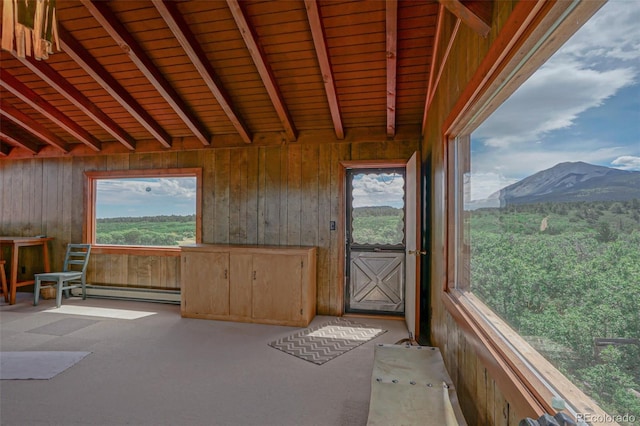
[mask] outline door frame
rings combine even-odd
[[[347,170],[354,168],[363,169],[394,168],[400,167],[406,168],[409,159],[390,159],[388,160],[344,160],[339,162],[340,183],[339,192],[339,204],[340,214],[338,224],[338,267],[336,272],[337,276],[338,289],[339,309],[338,315],[341,316],[345,314],[345,305],[346,283],[346,267],[345,263],[346,257],[345,249],[346,237],[346,205],[345,200],[347,184]],[[419,300],[421,296],[420,286],[415,283],[416,287],[416,298]],[[419,321],[420,313],[418,309],[416,321]],[[418,199],[422,196],[419,192]],[[420,330],[416,328],[416,334]],[[420,201],[416,200],[419,206]],[[417,189],[420,193],[421,188]],[[416,220],[420,221],[419,216]],[[420,161],[420,155],[417,160]],[[388,318],[394,318],[392,315]]]
[[[401,176],[404,181],[402,192],[402,200],[406,199],[406,172],[407,168],[403,166],[389,167],[350,167],[345,170],[346,177],[345,184],[344,208],[343,213],[345,221],[344,235],[345,285],[345,289],[343,309],[348,315],[378,315],[403,318],[406,311],[405,307],[406,301],[404,297],[407,293],[406,288],[406,240],[407,230],[406,217],[402,218],[404,231],[402,241],[398,244],[377,244],[355,243],[349,235],[353,230],[349,220],[353,220],[353,208],[349,199],[353,197],[353,179],[356,175],[365,174],[393,173]],[[354,273],[352,260],[361,256],[366,258],[382,256],[387,259],[397,256],[401,258],[403,276],[402,280],[402,312],[386,310],[367,309],[363,307],[354,308],[352,304],[353,300],[348,301]],[[406,214],[406,201],[402,207]],[[381,249],[383,252],[376,253],[375,248]],[[350,305],[349,311],[346,306]]]
[[[418,219],[420,222],[420,238],[421,250],[426,251],[427,256],[421,256],[420,259],[419,297],[417,309],[417,318],[416,339],[420,345],[431,346],[431,245],[432,225],[431,221],[433,208],[432,199],[431,173],[432,167],[432,157],[430,152],[426,157],[425,161],[421,161],[420,170],[419,200],[418,201],[420,212]]]

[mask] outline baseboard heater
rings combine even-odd
[[[125,300],[145,301],[150,302],[174,304],[181,304],[180,290],[166,290],[139,288],[121,287],[98,285],[92,285],[86,284],[87,298],[99,298]],[[73,296],[82,296],[81,289],[72,289]]]

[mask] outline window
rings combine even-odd
[[[451,138],[447,149],[450,190],[449,204],[454,224],[450,232],[449,292],[486,331],[491,345],[500,352],[539,398],[547,398],[535,386],[545,387],[551,395],[566,401],[568,411],[577,418],[593,423],[612,421],[629,425],[640,419],[640,226],[640,130],[636,124],[640,107],[640,62],[636,51],[640,38],[635,22],[640,16],[640,7],[634,2],[611,2],[602,7],[571,39],[498,107],[485,112],[481,122],[472,123],[470,118]],[[590,411],[588,401],[572,385],[595,401],[603,411]]]
[[[396,170],[350,170],[349,174],[351,193],[350,205],[351,221],[351,245],[360,245],[399,246],[404,243],[404,169]]]
[[[201,169],[170,169],[168,170],[145,170],[98,172],[86,172],[88,183],[87,225],[86,240],[99,250],[113,252],[136,250],[177,250],[179,245],[196,243],[201,241],[200,223]]]

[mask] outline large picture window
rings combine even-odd
[[[99,248],[111,248],[111,250],[141,248],[177,249],[179,245],[200,242],[200,169],[170,169],[168,170],[144,170],[108,172],[87,172],[88,183],[87,230],[87,241]]]
[[[611,2],[602,7],[571,39],[485,119],[451,138],[447,152],[453,226],[450,232],[453,266],[449,270],[449,289],[503,340],[492,343],[505,352],[514,351],[521,365],[527,365],[556,398],[564,400],[575,417],[594,424],[608,422],[632,424],[640,419],[640,130],[637,120],[640,109],[640,60],[637,54],[640,37],[635,21],[640,18],[640,5],[630,2]],[[567,380],[607,412],[606,416],[584,410],[572,400],[572,390],[560,382]],[[563,377],[550,373],[555,368]]]

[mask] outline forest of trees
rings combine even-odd
[[[640,199],[620,202],[543,203],[467,211],[465,221],[468,227],[471,254],[470,259],[471,290],[572,381],[610,414],[629,415],[640,420]],[[177,245],[195,241],[195,215],[101,219],[97,219],[97,242],[103,244],[160,245]],[[354,240],[365,243],[397,244],[403,241],[403,210],[390,207],[364,207],[353,210]],[[596,345],[597,339],[614,339],[618,344]]]
[[[196,219],[195,215],[165,215],[161,216],[128,217],[102,218],[96,220],[96,243],[101,244],[154,246],[174,246],[185,244],[195,243]]]
[[[610,414],[627,415],[640,419],[640,199],[622,202],[547,203],[513,206],[501,209],[484,209],[467,212],[471,240],[471,290],[572,381]],[[597,339],[613,339],[614,344],[596,345]]]
[[[402,208],[396,208],[388,206],[378,206],[374,207],[362,207],[354,208],[352,216],[353,224],[353,233],[352,238],[355,243],[360,244],[374,244],[395,245],[404,243],[404,212]]]

